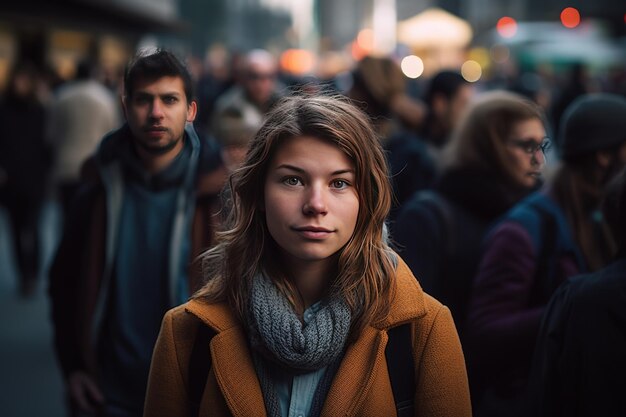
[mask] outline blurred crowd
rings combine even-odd
[[[159,200],[141,195],[139,187],[120,210],[124,228],[117,236],[114,271],[129,266],[148,273],[160,268],[194,278],[188,261],[212,244],[208,230],[218,230],[225,211],[218,192],[244,159],[249,144],[271,108],[281,97],[293,94],[340,94],[348,97],[370,117],[387,154],[395,202],[388,219],[389,238],[426,291],[451,309],[464,350],[476,416],[572,415],[557,404],[565,400],[573,410],[586,410],[590,402],[626,410],[615,375],[625,371],[626,321],[614,320],[615,328],[600,334],[578,308],[589,308],[600,317],[626,317],[624,298],[626,278],[624,255],[626,136],[626,71],[598,76],[579,63],[560,73],[513,71],[471,84],[457,70],[447,69],[416,80],[406,78],[395,58],[367,56],[343,73],[296,76],[283,72],[275,55],[259,48],[245,53],[187,60],[197,108],[184,129],[194,130],[199,146],[189,148],[189,159],[202,168],[192,185]],[[21,297],[32,296],[39,277],[48,277],[48,265],[40,264],[41,209],[48,200],[58,202],[64,238],[75,228],[105,228],[111,217],[92,217],[92,203],[80,204],[85,187],[94,176],[89,157],[107,158],[106,139],[111,144],[136,115],[121,103],[125,92],[122,77],[104,79],[94,62],[79,62],[74,79],[56,83],[28,62],[16,63],[0,102],[0,202],[10,222]],[[136,183],[150,190],[165,190],[171,182],[183,184],[186,177],[173,171],[162,179],[154,169],[147,176],[123,158],[123,177],[137,175]],[[50,274],[62,276],[68,263],[85,263],[94,241],[85,240],[67,260],[68,246],[57,254]],[[177,201],[193,196],[194,202],[179,237],[175,220],[168,231],[155,231],[164,216],[176,217]],[[89,298],[78,278],[69,296],[62,288],[68,282],[58,278],[50,293],[58,302],[76,297]],[[56,346],[67,382],[75,370],[65,345],[57,333]],[[123,258],[122,252],[133,244],[144,245],[152,252],[138,260]],[[105,319],[106,334],[133,333],[131,326]],[[183,302],[196,288],[192,278],[184,289],[166,307]],[[114,377],[119,390],[106,395],[128,400],[121,371]],[[112,347],[96,360],[131,360]],[[587,283],[619,279],[612,294]],[[143,233],[164,244],[156,249],[134,235]],[[155,339],[161,317],[158,313],[148,321]],[[56,308],[54,320],[74,320],[67,313]],[[172,240],[186,248],[170,257]],[[160,311],[166,308],[141,302],[146,311]],[[190,243],[182,243],[187,228],[192,228]],[[120,299],[134,295],[112,288]],[[106,271],[106,260],[91,265]],[[154,291],[154,297],[167,297],[167,291]],[[621,297],[621,301],[600,301],[610,296]],[[160,205],[166,208],[144,221]],[[101,394],[85,388],[96,401]],[[602,305],[616,310],[599,313]],[[138,223],[129,213],[137,209]],[[578,327],[568,321],[579,318]],[[597,346],[610,345],[605,352]]]

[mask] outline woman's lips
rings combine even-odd
[[[330,235],[333,231],[322,227],[310,226],[305,226],[303,227],[294,227],[295,231],[302,236],[309,239],[318,240],[324,239]]]

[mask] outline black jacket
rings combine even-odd
[[[594,273],[574,277],[564,283],[553,296],[544,316],[535,352],[529,388],[530,394],[530,416],[570,417],[595,416],[626,416],[626,256],[603,269]]]

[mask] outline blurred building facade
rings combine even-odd
[[[0,4],[0,87],[4,86],[8,72],[13,63],[20,61],[28,61],[43,69],[47,69],[64,79],[72,78],[78,61],[89,58],[106,71],[115,71],[127,61],[137,43],[147,32],[182,32],[186,27],[178,17],[179,0],[21,0],[19,1],[5,1]]]
[[[395,44],[396,25],[432,8],[442,9],[467,22],[473,31],[472,45],[479,44],[494,32],[495,23],[503,16],[509,16],[520,22],[551,22],[558,25],[561,9],[570,6],[578,8],[583,19],[600,21],[608,36],[625,38],[626,34],[623,5],[612,0],[522,0],[511,3],[492,0],[301,0],[296,2],[287,0],[11,0],[0,3],[0,91],[4,86],[11,63],[21,60],[28,60],[42,67],[48,66],[63,78],[70,78],[79,60],[88,57],[99,63],[104,72],[119,72],[134,50],[151,34],[149,43],[164,45],[201,58],[216,44],[233,51],[242,51],[262,47],[278,53],[290,48],[306,49],[314,53],[329,51],[350,52],[351,45],[365,28],[374,32],[374,42],[382,36],[386,45]]]

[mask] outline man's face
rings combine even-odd
[[[124,98],[124,109],[127,121],[137,146],[147,153],[155,155],[162,155],[181,147],[185,124],[194,120],[196,113],[196,102],[187,103],[182,78],[173,76],[165,76],[155,79],[140,79],[135,82],[132,96]]]
[[[245,76],[244,87],[250,99],[256,104],[261,107],[265,106],[270,99],[276,87],[276,71],[273,65],[257,63],[249,66],[244,76]]]

